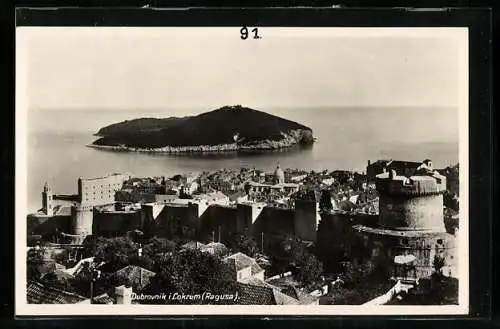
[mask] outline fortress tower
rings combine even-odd
[[[284,184],[285,182],[285,176],[284,171],[280,168],[279,164],[278,164],[276,169],[274,173],[274,183],[277,184]]]
[[[49,216],[53,216],[53,194],[51,189],[47,182],[46,182],[43,189],[42,196],[42,208],[45,215]]]
[[[446,232],[444,221],[443,193],[446,189],[446,178],[434,170],[430,160],[425,160],[421,163],[413,166],[412,170],[405,170],[400,174],[394,166],[387,165],[383,167],[383,172],[375,176],[375,183],[379,196],[379,216],[377,224],[373,226],[357,225],[352,226],[355,239],[352,244],[363,247],[365,252],[355,257],[360,261],[369,261],[386,269],[392,277],[412,280],[433,274],[435,257],[443,259],[446,265],[442,271],[444,275],[455,276],[457,272],[457,256],[454,235]]]
[[[93,216],[93,206],[89,205],[76,204],[71,207],[71,234],[84,236],[92,234]]]
[[[376,176],[376,187],[379,194],[379,228],[399,230],[414,230],[436,232],[446,232],[443,219],[443,193],[446,189],[446,178],[438,173],[431,170],[425,162],[416,174],[409,177],[398,175],[394,169]]]

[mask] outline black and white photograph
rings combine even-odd
[[[327,315],[378,314],[466,314],[468,310],[468,183],[468,39],[467,28],[383,28],[313,27],[60,27],[16,27],[16,313],[28,315],[76,314],[318,314]]]

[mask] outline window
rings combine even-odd
[[[406,246],[407,244],[408,246],[408,242],[409,242],[407,238],[403,238],[405,239],[402,239],[402,244]]]
[[[442,239],[438,239],[437,242],[438,245],[442,245],[443,244],[443,240]]]

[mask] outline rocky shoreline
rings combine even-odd
[[[269,151],[280,150],[295,147],[301,145],[302,135],[302,131],[292,131],[289,133],[282,133],[283,138],[280,140],[267,140],[245,144],[230,143],[226,144],[187,146],[166,146],[158,148],[148,148],[132,147],[124,145],[105,145],[89,144],[88,147],[105,150],[128,152],[153,153],[178,154],[199,154],[222,153],[228,153],[244,151]]]
[[[242,145],[230,144],[208,145],[192,146],[174,147],[168,146],[160,148],[139,148],[123,146],[113,146],[89,144],[87,147],[98,149],[113,151],[149,153],[183,154],[194,154],[198,153],[202,154],[215,153],[227,153],[243,151],[268,151],[279,150],[298,146],[298,144],[284,145],[271,145],[267,144],[257,145]]]

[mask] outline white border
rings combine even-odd
[[[16,99],[15,148],[16,152],[15,183],[15,236],[16,246],[15,269],[15,312],[17,316],[30,315],[36,316],[47,315],[163,315],[281,315],[440,315],[468,314],[469,289],[468,218],[468,148],[469,144],[468,133],[468,76],[469,72],[468,57],[468,28],[266,28],[266,35],[297,37],[313,33],[315,37],[321,36],[348,37],[369,37],[390,36],[407,37],[454,36],[459,46],[459,101],[459,137],[460,189],[460,226],[458,242],[460,262],[459,271],[459,305],[443,306],[351,306],[331,305],[309,306],[265,306],[261,305],[249,306],[214,305],[192,306],[170,305],[166,306],[156,305],[42,305],[26,304],[26,246],[27,184],[26,129],[28,101],[26,95],[27,47],[28,31],[39,29],[63,29],[59,27],[28,28],[16,28]],[[127,28],[127,33],[153,33],[160,28]],[[169,31],[177,33],[190,33],[194,28],[182,28],[168,27]],[[216,28],[218,32],[234,36],[234,28]],[[215,28],[203,28],[202,33],[209,33]],[[96,29],[94,28],[65,28],[69,32],[75,29]],[[124,28],[100,28],[101,31]],[[195,29],[200,33],[200,28]]]

